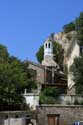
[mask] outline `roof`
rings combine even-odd
[[[28,62],[29,63],[36,66],[44,69],[46,67],[42,65],[35,62],[29,61],[31,60],[27,60],[25,61],[24,62],[24,63]]]
[[[29,60],[25,60],[27,61],[24,61],[24,63],[28,62],[29,63],[36,66],[41,68],[44,69],[48,70],[52,72],[52,71],[53,70],[48,67],[44,65],[38,64]],[[56,71],[55,72],[56,74],[61,76],[64,77],[65,77],[65,74],[63,72],[59,71],[54,70]]]
[[[58,64],[53,60],[48,61],[50,60],[43,60],[42,63],[42,65],[47,66],[58,68],[59,68]]]

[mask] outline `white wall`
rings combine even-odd
[[[24,95],[27,105],[28,103],[30,107],[34,110],[37,108],[35,107],[39,105],[39,94],[31,93],[27,93],[25,94]]]
[[[50,41],[45,41],[44,46],[44,59],[46,55],[51,56],[52,56],[53,59],[53,43]],[[46,49],[46,45],[47,43],[47,47]],[[50,47],[49,49],[49,45],[50,43]]]
[[[27,114],[28,116],[31,114],[29,112],[21,111],[4,111],[0,112],[0,125],[25,125],[27,117]],[[29,118],[31,117],[28,117]]]
[[[4,119],[3,122],[4,120],[3,125],[25,125],[24,119],[20,118],[10,118],[8,119]]]
[[[69,75],[68,73],[68,87],[69,89],[75,84],[73,80],[73,77],[70,71],[68,70],[70,70],[70,66],[73,64],[74,60],[74,58],[79,56],[80,52],[80,50],[78,44],[75,44],[75,46],[70,56],[67,61],[68,71]]]

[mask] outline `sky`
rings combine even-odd
[[[26,60],[27,59],[32,61],[37,62],[36,57],[36,53],[41,45],[42,45],[47,37],[52,33],[57,33],[61,31],[64,25],[72,21],[77,17],[79,16],[80,12],[82,12],[83,10],[83,0],[0,0],[0,44],[2,44],[6,46],[10,55],[16,56],[17,57],[22,60]]]

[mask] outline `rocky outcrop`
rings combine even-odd
[[[70,71],[70,66],[73,64],[74,58],[79,56],[80,52],[79,45],[76,43],[78,42],[77,39],[77,32],[75,31],[74,31],[67,33],[61,32],[57,34],[54,34],[54,33],[49,36],[46,41],[50,41],[49,40],[53,42],[55,42],[55,41],[60,44],[61,44],[63,49],[64,49],[64,72],[65,70],[65,66],[66,66],[68,75],[67,79],[68,77],[68,88],[71,89],[75,83],[73,82],[72,77]]]
[[[69,56],[70,52],[71,54],[71,50],[72,50],[74,45],[77,41],[77,35],[76,31],[74,31],[67,33],[59,32],[58,34],[54,34],[54,33],[49,36],[46,41],[48,40],[52,40],[57,42],[61,44],[63,49],[64,49],[64,52],[66,56]]]

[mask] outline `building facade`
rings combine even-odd
[[[58,105],[42,105],[38,107],[37,108],[38,115],[37,118],[37,125],[74,125],[74,122],[79,121],[83,121],[83,106],[79,106],[81,105],[77,106],[73,105],[69,106],[65,105],[64,106]]]

